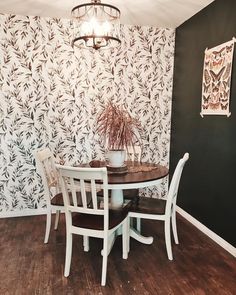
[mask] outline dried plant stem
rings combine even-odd
[[[98,115],[97,122],[97,132],[101,135],[104,145],[111,149],[128,149],[131,145],[133,148],[137,141],[140,145],[141,139],[140,133],[142,129],[140,121],[135,118],[131,117],[131,115],[121,107],[115,105],[111,102],[108,103],[104,110]]]

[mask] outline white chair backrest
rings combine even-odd
[[[38,167],[40,171],[44,187],[44,189],[49,196],[49,198],[52,198],[55,194],[59,192],[60,188],[59,183],[59,176],[55,165],[54,158],[54,157],[50,149],[46,148],[47,149],[36,151],[35,155]],[[51,191],[55,190],[54,191],[54,192]]]
[[[67,221],[71,223],[71,213],[75,212],[80,213],[99,215],[104,215],[104,229],[108,231],[108,188],[107,169],[106,167],[98,168],[91,168],[71,167],[67,166],[57,165],[59,172],[60,180],[61,184],[66,215],[70,220]],[[97,186],[96,181],[99,181],[99,185],[103,190],[103,201],[104,203],[102,207],[99,206],[99,197],[97,194]],[[82,205],[77,203],[77,193],[79,189],[81,194]],[[90,194],[91,198],[87,195]]]
[[[177,197],[179,185],[183,169],[185,164],[189,158],[189,154],[187,153],[185,153],[183,157],[183,158],[180,159],[175,169],[171,182],[168,193],[166,207],[166,213],[169,209],[171,211],[172,206],[176,204]]]
[[[142,151],[141,147],[137,145],[138,146],[128,147],[128,148],[126,152],[126,161],[139,161],[140,163],[141,159],[141,155]]]

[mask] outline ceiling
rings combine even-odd
[[[176,28],[181,24],[213,1],[214,0],[105,0],[101,2],[113,5],[120,9],[121,13],[121,23],[124,24],[161,27],[168,28]],[[49,17],[70,18],[71,9],[75,6],[86,2],[90,2],[90,0],[38,0],[0,0],[0,13],[40,16]]]

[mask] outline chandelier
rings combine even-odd
[[[101,0],[91,0],[91,3],[85,3],[77,6],[73,8],[71,13],[73,18],[75,18],[74,32],[75,36],[72,45],[81,48],[94,48],[94,49],[115,47],[121,43],[119,38],[120,22],[120,10],[114,6],[107,4],[101,3]]]

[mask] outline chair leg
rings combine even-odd
[[[113,234],[112,232],[108,238],[108,255],[109,255],[111,251],[115,241],[116,235],[114,231]],[[102,257],[103,256],[104,250],[102,248],[101,252]]]
[[[84,251],[87,252],[89,251],[89,237],[87,236],[83,236],[83,241]]]
[[[179,244],[177,229],[176,222],[176,211],[174,210],[172,214],[171,220],[172,222],[172,229],[174,238],[175,244]]]
[[[127,230],[127,255],[129,253],[130,249],[130,219],[132,218],[128,217],[127,218],[127,224],[126,222]]]
[[[134,220],[135,218],[130,217],[130,226],[133,227],[134,225]]]
[[[73,242],[72,240],[73,238],[71,233],[67,230],[66,239],[66,254],[65,265],[64,276],[67,277],[69,276],[70,270],[71,261],[72,253],[72,242]]]
[[[122,255],[123,259],[127,259],[128,257],[128,239],[129,237],[128,232],[128,228],[127,223],[128,225],[127,219],[128,221],[129,217],[127,217],[122,226],[122,249],[123,253]]]
[[[166,221],[165,219],[165,226],[164,224],[165,230],[165,240],[167,252],[168,258],[169,260],[173,260],[172,249],[171,245],[171,241],[170,224],[170,219],[169,217]]]
[[[51,211],[49,211],[47,212],[46,223],[46,230],[45,234],[44,243],[48,243],[49,236],[50,232],[51,224]]]
[[[141,233],[141,218],[136,218],[136,228],[139,233]]]
[[[55,230],[59,229],[58,228],[58,225],[60,217],[60,210],[56,210],[55,222],[54,229]]]
[[[108,237],[104,237],[103,242],[103,253],[102,270],[102,274],[101,285],[104,286],[106,285],[106,280],[107,268],[108,252]]]

